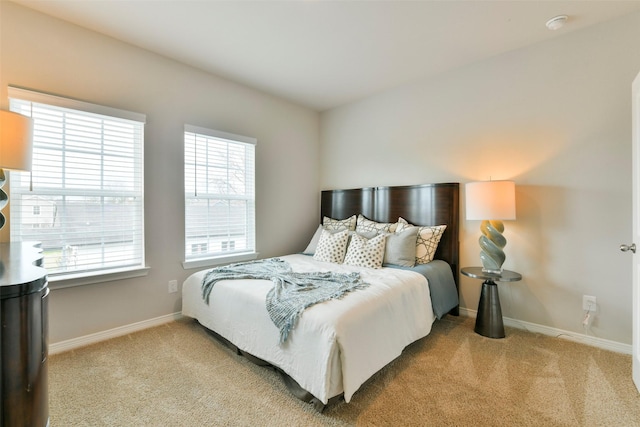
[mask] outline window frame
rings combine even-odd
[[[81,271],[62,272],[47,275],[52,289],[62,288],[144,276],[148,274],[149,268],[146,264],[145,243],[144,190],[144,126],[146,122],[146,115],[125,110],[90,103],[73,99],[30,90],[16,87],[8,86],[8,96],[9,100],[15,99],[16,101],[36,103],[54,107],[69,109],[84,113],[94,114],[141,123],[141,128],[139,152],[139,169],[136,180],[139,187],[139,194],[140,200],[138,205],[139,213],[138,219],[140,227],[135,244],[139,246],[139,256],[135,258],[140,261],[128,266],[88,269]]]
[[[256,152],[257,142],[256,138],[224,132],[208,128],[185,124],[183,135],[183,160],[185,180],[184,191],[184,212],[185,216],[183,254],[184,258],[183,265],[184,269],[200,268],[230,263],[258,259],[256,236],[256,190]],[[187,177],[189,165],[187,163],[187,133],[234,144],[253,145],[252,156],[252,180],[251,185],[252,193],[251,197],[241,197],[240,200],[250,200],[252,223],[248,224],[250,230],[249,240],[253,242],[253,247],[243,251],[221,251],[217,253],[208,252],[202,256],[187,256],[187,245],[193,247],[193,243],[187,244],[187,203],[188,199],[197,199],[198,188],[195,189],[195,194],[187,194]],[[195,177],[199,166],[195,166],[193,172]],[[227,200],[239,199],[234,196],[229,196]],[[205,161],[206,168],[210,165],[208,161]]]

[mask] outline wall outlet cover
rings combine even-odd
[[[178,292],[178,284],[177,280],[170,280],[168,283],[168,292],[170,293],[174,293]]]

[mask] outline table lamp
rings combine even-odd
[[[503,250],[507,242],[503,235],[504,227],[502,220],[512,220],[516,219],[515,208],[515,185],[513,181],[485,181],[481,182],[473,182],[465,184],[466,204],[466,220],[482,220],[480,228],[482,234],[479,240],[481,249],[480,256],[483,267],[483,272],[498,274],[502,274],[502,265],[506,258]]]
[[[27,171],[31,171],[32,159],[33,119],[20,114],[8,111],[0,110],[0,211],[6,206],[8,202],[8,196],[2,188],[6,180],[3,169]],[[4,226],[6,220],[3,214],[0,212],[0,229]]]

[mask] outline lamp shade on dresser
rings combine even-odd
[[[43,258],[41,251],[32,243],[12,243],[0,243],[0,394],[1,398],[0,417],[0,426],[23,427],[44,427],[49,425],[47,364],[48,350],[48,316],[47,309],[49,292],[46,271],[42,266]]]

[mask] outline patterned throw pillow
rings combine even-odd
[[[398,218],[396,233],[397,232],[399,232],[408,227],[410,227],[414,226],[414,225],[410,223],[405,219],[401,217]]]
[[[370,239],[354,233],[351,238],[344,261],[344,263],[348,265],[372,268],[380,268],[384,259],[386,236],[382,234]]]
[[[371,220],[368,219],[361,214],[359,214],[357,218],[356,226],[355,230],[360,233],[366,232],[370,232],[374,231],[378,234],[385,233],[392,233],[396,231],[397,223],[382,223]]]
[[[355,230],[356,226],[356,220],[357,218],[355,214],[350,217],[342,220],[338,220],[330,218],[325,216],[323,219],[323,227],[328,230],[341,231],[346,229],[351,231]]]
[[[333,234],[329,231],[323,229],[317,247],[313,256],[315,260],[327,262],[337,263],[339,264],[343,262],[349,238],[349,233],[347,229]]]
[[[418,236],[416,242],[416,264],[426,264],[432,261],[442,236],[446,228],[446,225],[440,225],[438,226],[429,226],[419,227]]]
[[[416,264],[426,264],[432,261],[442,236],[446,228],[446,225],[440,225],[438,226],[423,226],[419,227],[417,240],[416,241]],[[414,226],[402,217],[398,218],[398,227],[396,232],[400,232],[405,229]]]

